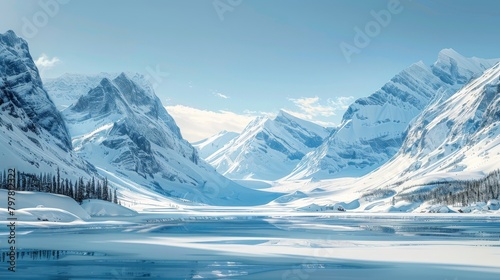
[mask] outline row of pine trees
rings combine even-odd
[[[484,178],[476,180],[468,180],[448,182],[440,182],[427,185],[434,185],[435,187],[431,190],[421,190],[398,196],[400,198],[407,201],[414,202],[430,201],[441,204],[465,206],[479,202],[486,202],[493,199],[500,199],[500,169],[489,174]]]
[[[29,191],[42,192],[65,195],[72,198],[79,203],[86,199],[99,199],[119,204],[116,193],[116,189],[112,190],[108,182],[107,178],[101,179],[93,177],[89,180],[85,181],[82,177],[74,181],[67,178],[61,178],[59,169],[58,168],[56,174],[48,173],[33,174],[17,171],[16,176],[16,190],[21,191]],[[7,170],[4,169],[0,174],[0,189],[8,189],[7,179],[8,181]]]

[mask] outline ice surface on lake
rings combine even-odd
[[[18,226],[18,266],[15,276],[24,279],[57,278],[116,279],[298,279],[500,279],[500,217],[484,215],[426,214],[399,214],[305,213],[272,211],[254,208],[255,213],[249,213],[246,208],[214,209],[210,212],[180,211],[141,213],[133,217],[95,217],[90,220],[65,223],[35,222],[20,222]],[[8,247],[2,242],[0,248],[0,257],[4,257]],[[0,240],[5,240],[7,233],[3,224],[0,231]],[[14,275],[5,268],[0,273],[1,278]]]

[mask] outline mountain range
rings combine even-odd
[[[437,100],[446,100],[475,78],[481,76],[483,72],[497,63],[499,59],[466,58],[452,49],[444,49],[438,55],[437,61],[429,66],[421,62],[413,64],[396,75],[379,90],[368,97],[358,99],[348,107],[339,126],[327,131],[311,124],[282,112],[275,121],[268,118],[256,120],[246,127],[240,135],[229,142],[215,136],[197,143],[196,147],[208,147],[215,137],[218,142],[216,146],[211,145],[210,154],[205,149],[203,157],[219,171],[229,178],[242,179],[248,178],[270,180],[295,180],[312,178],[316,180],[349,177],[361,177],[382,166],[398,153],[406,138],[411,121]],[[302,145],[309,141],[301,137],[294,137],[294,133],[309,134],[325,139],[310,145]],[[292,144],[294,138],[302,146],[296,144],[297,149],[283,149],[273,143],[273,139]],[[290,135],[281,131],[283,123],[279,120],[287,118],[303,125],[288,126],[286,130]]]
[[[484,71],[497,63],[499,59],[466,58],[451,49],[444,49],[439,53],[437,61],[429,67],[422,62],[415,63],[395,76],[379,90],[370,96],[356,100],[346,111],[342,121],[336,132],[332,134],[316,149],[305,157],[285,179],[298,179],[311,178],[320,179],[363,176],[383,165],[397,153],[406,137],[409,123],[416,117],[431,103],[436,99],[446,99],[473,79],[479,77]]]
[[[411,181],[415,182],[419,181],[424,182],[462,180],[479,179],[500,168],[500,63],[485,71],[483,75],[472,81],[450,97],[437,99],[411,122],[404,142],[395,157],[371,175],[389,179],[385,174],[392,174],[390,181],[397,183]]]
[[[2,147],[13,147],[1,150],[3,158],[10,164],[4,168],[16,167],[20,170],[36,173],[44,171],[54,172],[59,166],[63,173],[74,177],[105,176],[118,187],[122,196],[128,193],[127,201],[134,201],[143,196],[157,195],[199,203],[230,205],[239,205],[247,203],[256,203],[271,196],[241,186],[217,173],[212,167],[199,158],[197,150],[183,138],[175,122],[162,105],[146,79],[141,75],[128,76],[125,72],[118,75],[104,74],[91,76],[81,75],[68,75],[50,83],[48,94],[31,57],[26,42],[10,31],[0,37],[0,53],[1,61],[0,76],[2,93],[0,126],[7,128],[2,130]]]
[[[106,177],[117,187],[122,200],[132,203],[148,201],[161,204],[164,198],[179,201],[220,205],[257,205],[267,203],[282,194],[245,188],[236,182],[261,180],[288,186],[295,184],[307,189],[306,184],[326,186],[341,183],[351,198],[367,191],[390,187],[392,195],[426,183],[485,177],[488,173],[499,169],[500,137],[500,59],[466,58],[450,48],[442,50],[432,65],[417,62],[400,72],[373,94],[357,100],[347,108],[339,127],[325,128],[282,110],[274,117],[258,117],[245,127],[241,133],[223,131],[207,139],[191,144],[182,137],[182,132],[156,95],[151,85],[143,75],[134,73],[101,73],[93,75],[68,74],[43,82],[25,41],[9,31],[0,35],[0,139],[3,168],[16,168],[30,173],[52,172],[59,167],[63,176],[74,178],[95,176]],[[320,187],[312,191],[297,192],[275,202],[280,203],[320,196],[329,197],[333,192],[322,193]]]
[[[226,143],[219,143],[220,149],[207,156],[206,161],[216,168],[218,172],[232,179],[252,179],[275,180],[289,174],[298,163],[305,155],[321,144],[330,131],[318,125],[298,118],[282,110],[275,118],[267,117],[258,117],[245,127],[243,132]],[[198,144],[198,147],[208,147],[212,137]]]

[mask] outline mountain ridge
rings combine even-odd
[[[271,180],[276,179],[290,172],[297,162],[308,152],[313,148],[321,144],[323,140],[331,131],[313,123],[301,119],[281,110],[275,118],[265,117],[259,117],[249,123],[240,135],[230,141],[222,148],[206,158],[208,162],[224,175],[234,179],[242,179],[247,178]]]
[[[72,145],[66,124],[45,90],[37,68],[30,54],[27,42],[12,31],[8,31],[4,34],[0,34],[0,88],[1,92],[0,101],[0,125],[2,129],[0,141],[5,149],[0,150],[3,160],[4,168],[17,168],[26,172],[36,173],[41,172],[54,172],[59,166],[63,175],[70,178],[89,177],[97,174],[96,169],[90,164],[80,158],[72,152]]]
[[[301,161],[292,172],[283,178],[283,180],[292,180],[308,178],[320,179],[363,176],[381,166],[396,154],[401,146],[406,136],[406,131],[410,122],[438,96],[445,99],[451,96],[473,78],[481,75],[483,71],[492,66],[499,59],[491,59],[465,58],[451,49],[444,49],[438,55],[438,60],[429,67],[422,62],[418,62],[403,70],[395,76],[379,90],[370,96],[357,99],[346,111],[338,130],[329,136],[323,144],[305,157]]]

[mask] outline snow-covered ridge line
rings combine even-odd
[[[46,92],[41,81],[38,70],[30,54],[27,42],[21,38],[17,37],[14,32],[10,31],[0,35],[0,126],[2,131],[0,135],[2,168],[15,168],[33,173],[46,172],[54,172],[59,165],[61,173],[70,178],[87,177],[96,175],[95,168],[72,152],[72,146],[70,138],[65,122]]]
[[[275,180],[289,173],[305,154],[321,144],[330,131],[320,126],[293,116],[283,110],[273,119],[266,117],[260,117],[251,122],[241,133],[229,141],[223,142],[209,155],[204,158],[222,174],[234,179],[256,179]]]
[[[405,139],[408,126],[414,118],[439,97],[445,100],[474,79],[482,75],[484,71],[496,64],[500,59],[466,58],[451,49],[444,49],[439,53],[437,61],[433,65],[428,66],[421,62],[412,65],[394,77],[378,91],[368,97],[356,100],[346,111],[339,129],[328,137],[323,144],[305,157],[301,161],[290,175],[284,178],[290,180],[309,178],[322,179],[346,177],[357,177],[365,175],[381,166],[394,156],[399,150]]]

